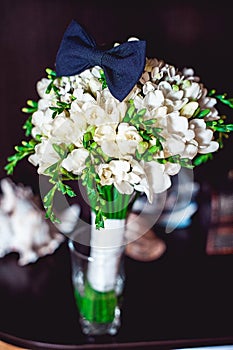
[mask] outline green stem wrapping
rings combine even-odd
[[[84,294],[82,297],[76,289],[75,291],[75,298],[81,315],[87,320],[91,322],[98,323],[110,323],[114,320],[115,312],[115,308],[118,302],[118,299],[114,290],[107,292],[99,292],[94,290],[86,280],[85,285]]]
[[[128,211],[129,204],[132,197],[132,195],[122,194],[114,187],[116,186],[104,186],[103,189],[103,197],[106,201],[104,206],[103,204],[102,210],[107,219],[125,219],[127,215]]]

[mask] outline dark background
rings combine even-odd
[[[0,178],[7,176],[4,168],[7,157],[14,153],[14,146],[20,143],[25,137],[22,129],[26,116],[20,109],[26,105],[27,99],[39,99],[35,88],[36,82],[45,76],[45,67],[54,68],[55,57],[63,34],[72,19],[77,20],[95,39],[98,45],[111,45],[116,41],[126,41],[131,35],[147,41],[147,56],[160,58],[180,68],[187,67],[193,67],[196,73],[208,88],[214,88],[220,93],[227,92],[229,97],[233,95],[233,88],[232,84],[233,76],[232,64],[233,60],[232,39],[232,5],[220,1],[215,4],[211,1],[141,1],[137,4],[133,1],[125,1],[49,0],[0,0],[1,20],[0,51],[1,83],[0,104],[1,108],[0,141]],[[207,181],[217,185],[226,178],[228,170],[232,168],[232,138],[225,143],[225,148],[217,153],[212,161],[194,170],[197,181]],[[13,176],[14,181],[31,185],[37,192],[38,184],[37,170],[25,159],[18,164]],[[232,120],[233,110],[226,110]]]

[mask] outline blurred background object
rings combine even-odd
[[[64,234],[70,233],[76,225],[79,218],[80,208],[78,204],[70,206],[58,213],[61,222],[53,226],[50,221],[45,219],[45,212],[41,206],[41,202],[34,195],[30,187],[23,186],[22,184],[16,184],[7,177],[0,180],[0,185],[2,192],[0,199],[0,258],[10,253],[15,253],[19,254],[18,265],[23,266],[35,262],[41,257],[51,254],[57,249],[64,240]]]
[[[1,350],[27,350],[27,349],[19,347],[17,347],[13,345],[8,344],[2,341],[0,341],[0,346]]]
[[[211,202],[210,206],[211,210],[210,219],[210,223],[207,236],[206,250],[207,254],[211,255],[228,254],[233,254],[233,170],[231,169],[228,174],[227,178],[224,178],[222,182],[222,186],[214,189],[211,194]]]

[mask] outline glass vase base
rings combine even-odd
[[[115,311],[115,315],[113,321],[109,323],[100,323],[92,322],[86,319],[82,316],[81,315],[79,320],[82,331],[85,335],[107,335],[105,334],[112,335],[116,335],[120,327],[121,323],[120,314],[121,314],[120,309],[117,305]]]

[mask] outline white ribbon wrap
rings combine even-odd
[[[105,227],[98,230],[95,226],[95,216],[96,215],[92,214],[92,220],[91,239],[90,243],[91,247],[91,255],[90,253],[91,260],[88,266],[88,270],[87,274],[88,280],[91,285],[96,291],[105,292],[113,290],[115,286],[119,265],[120,258],[121,256],[124,243],[125,225],[125,219],[107,219],[103,222]]]

